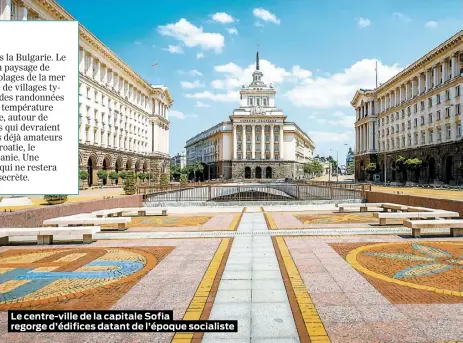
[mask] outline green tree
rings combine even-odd
[[[188,178],[186,174],[181,174],[180,177],[180,183],[183,185],[188,183]]]
[[[119,176],[121,179],[125,181],[127,177],[127,171],[123,170],[119,172]]]
[[[177,165],[171,165],[170,170],[170,175],[171,179],[177,180],[180,177],[181,173],[180,167]]]
[[[355,166],[354,162],[350,162],[347,164],[346,171],[348,175],[351,175],[355,173]]]
[[[117,179],[118,181],[119,176],[118,172],[114,171],[113,171],[109,173],[109,179],[112,181],[113,185]]]
[[[312,175],[320,174],[323,172],[323,168],[322,164],[318,161],[314,160],[314,161],[309,162],[304,165],[304,173],[307,174],[314,174]]]
[[[124,184],[124,188],[123,188],[126,195],[132,195],[136,193],[136,177],[134,171],[130,170],[126,172],[126,175]]]
[[[97,175],[98,179],[103,180],[107,179],[108,174],[106,170],[98,170]]]
[[[169,174],[165,173],[163,174],[161,174],[160,179],[160,185],[163,186],[168,186],[170,182],[169,178]]]

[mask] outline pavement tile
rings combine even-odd
[[[346,305],[344,306],[316,306],[323,323],[327,322],[344,323],[351,323],[364,322],[361,313],[353,306]]]
[[[252,308],[252,323],[251,334],[252,338],[282,338],[290,336],[296,332],[295,324],[292,315],[289,303],[253,303]]]
[[[357,310],[360,312],[365,322],[369,323],[378,322],[394,322],[404,320],[407,318],[392,305],[356,305]]]

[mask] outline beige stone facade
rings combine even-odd
[[[90,172],[89,184],[93,185],[97,184],[97,171],[101,169],[112,171],[130,170],[149,172],[158,180],[160,171],[168,172],[170,159],[169,154],[169,127],[168,110],[174,101],[167,87],[160,85],[151,85],[144,80],[98,39],[84,27],[79,26],[79,110],[80,168]],[[0,20],[76,20],[54,0],[0,0]]]
[[[460,31],[376,89],[370,90],[359,89],[351,103],[356,111],[355,129],[356,133],[356,178],[364,181],[367,177],[365,170],[369,163],[375,163],[382,181],[384,181],[384,170],[388,181],[407,181],[427,183],[440,182],[451,184],[458,184],[462,182],[463,145],[461,124],[463,80],[463,31]],[[420,158],[423,162],[422,168],[413,175],[404,171],[399,174],[395,162],[399,156],[406,158]]]

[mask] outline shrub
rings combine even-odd
[[[142,181],[146,179],[146,174],[142,172],[141,172],[137,174],[138,178],[139,179]]]
[[[89,175],[88,171],[84,170],[82,170],[79,172],[79,176],[80,180],[82,180],[83,181],[88,179]]]
[[[116,180],[120,177],[119,176],[118,172],[114,171],[113,171],[109,173],[109,177],[110,179],[115,181]]]
[[[186,174],[181,174],[180,177],[180,183],[183,185],[188,183],[188,178]]]
[[[44,200],[50,203],[50,202],[59,201],[63,201],[63,202],[67,201],[67,195],[44,195]]]
[[[422,160],[418,158],[415,158],[411,159],[407,159],[405,162],[405,167],[409,170],[417,170],[421,168],[422,164]]]
[[[103,180],[107,179],[108,174],[106,170],[98,170],[97,175],[98,179]]]
[[[163,173],[165,174],[161,174],[160,179],[160,185],[163,186],[168,186],[170,182],[169,178],[169,174]]]
[[[123,188],[126,195],[132,195],[136,193],[136,177],[134,171],[130,170],[126,173],[125,183],[124,184],[124,188]]]
[[[372,174],[376,172],[377,168],[377,167],[376,163],[369,163],[365,170],[367,171],[365,172]]]
[[[124,171],[119,172],[119,177],[124,180],[126,179],[127,175],[127,171],[123,170]]]

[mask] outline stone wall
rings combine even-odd
[[[251,174],[250,179],[258,178],[256,175],[256,168],[259,167],[261,168],[261,178],[264,179],[266,178],[266,170],[269,166],[272,170],[272,179],[283,179],[289,177],[295,177],[300,175],[294,175],[297,170],[299,163],[291,161],[257,161],[248,160],[244,161],[232,161],[232,178],[237,179],[241,179],[245,178],[245,168],[250,166],[251,170]],[[302,173],[303,176],[303,170]]]
[[[139,207],[143,206],[142,195],[133,195],[129,196],[122,196],[109,199],[103,199],[80,202],[68,203],[57,205],[52,205],[15,211],[16,212],[0,212],[0,228],[38,227],[40,227],[44,220],[62,216],[74,215],[75,214],[91,212],[99,210],[123,207]]]
[[[401,204],[410,206],[425,207],[436,209],[448,210],[458,212],[462,218],[463,216],[463,201],[447,199],[431,198],[427,197],[423,197],[408,195],[401,195],[389,193],[377,192],[366,192],[367,202],[374,203],[387,202]],[[462,193],[462,199],[463,197],[463,191]]]
[[[404,182],[408,181],[431,184],[434,183],[444,183],[454,185],[463,184],[463,140],[458,140],[460,141],[416,148],[407,149],[391,152],[386,159],[386,173],[387,181],[394,182]],[[381,181],[384,181],[384,153],[377,155],[364,155],[355,157],[355,166],[356,180],[360,181],[364,181],[367,174],[362,172],[360,168],[362,161],[365,168],[370,162],[378,162],[380,173]],[[417,173],[408,171],[404,173],[396,170],[395,161],[401,156],[406,159],[413,158],[420,158],[423,162],[423,166]]]

